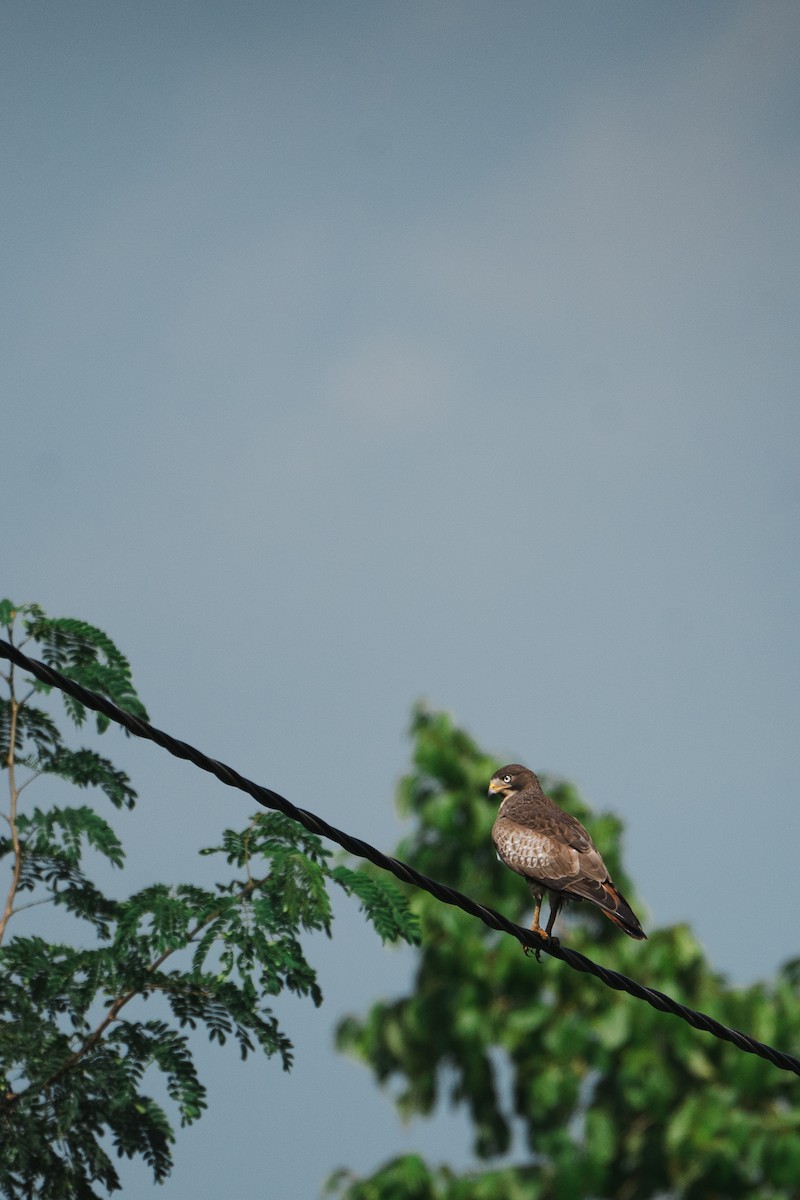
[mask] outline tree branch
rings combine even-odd
[[[125,1006],[138,995],[143,995],[150,990],[159,990],[159,984],[131,989],[117,997],[112,1003],[105,1017],[66,1060],[42,1082],[30,1084],[19,1092],[7,1091],[0,1099],[0,1107],[9,1110],[25,1097],[45,1091],[76,1066],[100,1040]],[[222,914],[227,905],[218,908],[198,922],[181,945],[170,947],[149,964],[146,973],[152,977],[170,956],[194,942],[200,933]],[[266,876],[258,880],[250,880],[232,900],[236,904],[246,899],[270,877]]]
[[[17,825],[17,809],[19,790],[16,785],[15,770],[15,748],[18,714],[20,706],[15,695],[13,674],[14,670],[13,665],[9,673],[10,708],[9,745],[6,764],[8,769],[10,796],[9,812],[6,816],[10,827],[14,859],[12,873],[12,878],[0,924],[0,945],[3,940],[7,925],[14,908],[14,900],[19,883],[22,863],[22,854]]]

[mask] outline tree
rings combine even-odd
[[[101,793],[116,809],[133,809],[136,794],[127,775],[92,748],[70,748],[48,706],[49,687],[19,676],[12,665],[2,676],[6,691],[0,702],[0,754],[8,783],[7,832],[0,840],[0,860],[7,871],[5,895],[0,902],[0,1194],[13,1200],[91,1198],[121,1186],[111,1155],[144,1157],[158,1182],[171,1170],[174,1134],[168,1113],[142,1090],[151,1068],[161,1073],[182,1125],[200,1118],[207,1103],[184,1030],[205,1027],[211,1040],[236,1044],[243,1058],[258,1049],[290,1069],[293,1049],[270,1008],[271,998],[286,990],[319,1004],[323,994],[302,946],[302,931],[331,930],[330,884],[356,896],[383,939],[416,939],[416,924],[399,892],[391,885],[332,863],[320,840],[278,813],[258,813],[242,831],[224,830],[219,844],[202,852],[220,856],[226,867],[224,880],[211,890],[188,883],[159,883],[120,901],[105,895],[87,873],[84,859],[89,848],[119,869],[124,861],[123,845],[109,822],[91,805],[33,807],[28,790],[42,775]],[[0,601],[0,621],[10,641],[19,627],[49,665],[145,719],[127,660],[103,632],[79,620],[48,618],[37,605],[16,606]],[[33,934],[12,936],[20,913],[38,905],[55,906],[81,923],[75,943],[55,942]],[[63,696],[68,722],[80,729],[88,716],[82,704]],[[96,727],[101,734],[110,723],[100,715]]]
[[[788,1199],[796,1197],[800,1175],[800,1115],[796,1078],[547,958],[526,958],[517,942],[418,891],[409,900],[420,921],[422,939],[413,991],[396,1000],[375,1004],[363,1018],[347,1017],[338,1030],[338,1046],[367,1063],[381,1084],[390,1084],[401,1115],[431,1115],[448,1091],[451,1104],[466,1107],[474,1128],[474,1150],[487,1168],[462,1175],[412,1155],[393,1160],[365,1179],[340,1169],[328,1183],[341,1200],[583,1200],[587,1197],[643,1200],[667,1195],[685,1200]],[[532,904],[520,879],[496,862],[490,837],[496,807],[486,801],[487,782],[498,765],[444,714],[418,709],[413,720],[414,769],[398,786],[398,807],[416,823],[396,855],[415,867],[527,925]],[[560,919],[562,936],[586,954],[758,1038],[790,1049],[800,1041],[800,960],[787,964],[770,983],[735,989],[709,967],[693,934],[683,925],[650,931],[647,943],[627,940],[591,906],[579,905]],[[621,824],[613,815],[593,816],[570,785],[550,780],[549,793],[588,827],[614,878],[639,911],[640,904],[620,861]]]

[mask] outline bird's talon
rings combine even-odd
[[[541,946],[534,947],[526,946],[523,948],[526,956],[530,956],[531,953],[535,954],[537,961],[541,961]],[[540,928],[531,926],[531,932],[537,933],[544,941],[558,940],[552,938],[546,931]]]

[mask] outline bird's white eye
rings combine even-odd
[[[507,773],[503,778],[503,782],[506,783],[510,783],[511,781],[511,776]]]

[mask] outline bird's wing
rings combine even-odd
[[[592,841],[588,833],[581,823],[575,817],[552,804],[550,810],[539,814],[536,823],[541,832],[556,842],[572,848],[581,854],[592,852],[599,857]]]
[[[608,873],[601,857],[578,822],[573,822],[579,830],[572,829],[572,819],[562,822],[556,817],[546,819],[535,826],[522,823],[507,817],[498,817],[493,829],[493,837],[499,855],[505,864],[518,873],[538,882],[548,889],[580,895],[593,900],[596,886],[608,878]],[[559,814],[568,819],[569,814]]]
[[[582,853],[595,849],[593,843],[587,831],[577,819],[557,805],[539,789],[519,792],[507,798],[502,804],[499,815],[534,833],[567,845]]]

